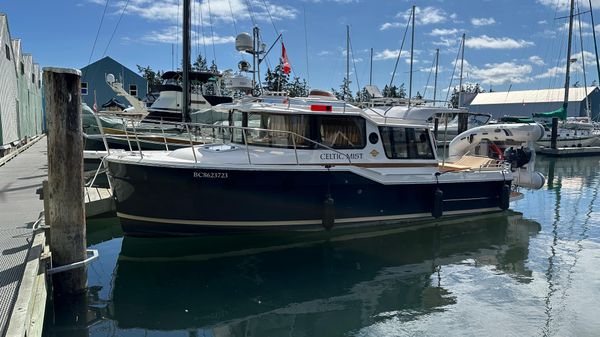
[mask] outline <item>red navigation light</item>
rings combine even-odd
[[[311,111],[332,112],[332,106],[330,105],[311,105],[310,107]]]

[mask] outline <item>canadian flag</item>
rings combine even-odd
[[[289,63],[289,62],[286,50],[284,45],[282,41],[282,54],[281,59],[282,65],[282,69],[285,74],[289,74],[291,71],[291,66]]]

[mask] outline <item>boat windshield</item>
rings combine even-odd
[[[433,159],[435,158],[429,135],[429,130],[426,128],[397,127],[381,126],[379,128],[386,156],[390,159]]]
[[[366,145],[365,128],[365,120],[358,116],[335,116],[302,114],[249,113],[248,118],[248,126],[264,130],[246,130],[246,142],[250,145],[290,148],[294,147],[307,149],[317,148],[317,143],[336,149],[363,149]],[[233,142],[244,143],[243,130],[236,129],[233,134]],[[234,121],[242,118],[234,116]]]

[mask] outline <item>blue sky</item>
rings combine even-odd
[[[193,7],[193,37],[192,54],[206,54],[209,61],[215,58],[220,70],[236,69],[238,60],[250,58],[235,51],[234,38],[237,32],[251,32],[254,20],[261,28],[263,40],[269,45],[282,31],[294,75],[308,79],[312,88],[338,88],[345,74],[345,26],[350,24],[353,56],[356,69],[351,65],[352,90],[357,91],[357,82],[362,86],[369,82],[369,49],[374,48],[373,82],[382,88],[390,79],[410,9],[413,4],[417,6],[415,42],[413,92],[424,91],[436,48],[440,49],[439,97],[445,97],[462,32],[466,33],[465,82],[481,84],[486,90],[537,89],[563,86],[567,19],[561,18],[568,14],[567,0],[412,0],[313,0],[295,1],[273,0],[195,0]],[[0,11],[7,13],[12,37],[22,38],[24,51],[32,53],[35,60],[43,66],[83,67],[88,63],[106,0],[3,0],[0,6]],[[109,46],[109,41],[127,0],[110,0],[91,61],[97,60],[106,54],[134,70],[136,64],[148,65],[155,69],[168,70],[179,63],[172,56],[180,57],[180,0],[130,0]],[[589,14],[582,14],[583,42],[588,84],[597,79]],[[394,84],[408,84],[408,51],[411,44],[407,40]],[[580,41],[576,33],[573,49],[578,59],[574,64],[571,83],[583,83]],[[278,62],[280,49],[276,48],[268,58],[270,66]],[[588,0],[579,0],[582,11],[588,10]],[[600,0],[593,0],[595,8],[600,10]],[[434,84],[432,74],[428,85]],[[595,20],[600,23],[600,13]]]

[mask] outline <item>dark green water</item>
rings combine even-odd
[[[88,268],[90,292],[86,314],[79,317],[77,323],[61,323],[67,308],[57,305],[55,316],[47,319],[46,336],[402,336],[600,336],[600,201],[597,194],[600,182],[599,157],[553,160],[538,156],[537,168],[552,178],[542,191],[525,191],[525,198],[512,204],[513,212],[452,220],[405,229],[275,236],[256,235],[250,236],[161,239],[121,238],[117,219],[88,221],[89,246],[100,251],[100,259]]]

